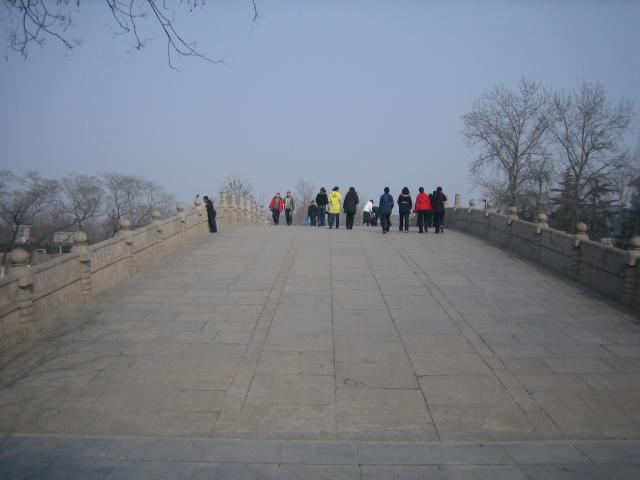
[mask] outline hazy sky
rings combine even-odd
[[[536,0],[432,1],[256,0],[261,16],[253,27],[251,0],[209,0],[206,6],[191,13],[176,0],[177,28],[211,57],[224,57],[229,67],[190,58],[178,61],[179,72],[168,69],[163,35],[151,21],[141,22],[142,37],[150,39],[148,47],[131,55],[132,38],[113,35],[113,22],[103,0],[82,0],[74,19],[77,27],[68,33],[81,39],[83,45],[68,53],[51,39],[45,48],[33,47],[27,61],[9,53],[9,61],[0,60],[0,167],[19,172],[34,170],[55,178],[70,172],[90,174],[113,170],[153,178],[187,202],[195,192],[214,193],[229,174],[235,171],[245,176],[263,196],[292,188],[299,177],[327,187],[355,185],[361,197],[377,198],[386,184],[396,193],[406,184],[414,194],[420,184],[429,189],[441,184],[448,193],[472,194],[467,173],[473,154],[462,139],[462,117],[481,94],[499,83],[514,87],[522,76],[558,90],[576,88],[585,80],[603,84],[612,100],[627,98],[640,108],[640,1]],[[6,24],[1,23],[0,30],[6,39]]]

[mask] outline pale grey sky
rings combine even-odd
[[[473,155],[462,138],[462,118],[479,96],[499,82],[514,88],[522,76],[555,89],[578,88],[584,80],[603,84],[612,100],[628,99],[640,106],[640,1],[624,0],[348,1],[329,0],[299,1],[256,0],[261,14],[253,27],[251,0],[218,0],[190,13],[186,7],[176,6],[179,30],[212,57],[224,56],[230,67],[189,59],[178,61],[179,72],[168,69],[161,32],[149,21],[143,22],[143,37],[152,39],[146,49],[129,55],[132,39],[113,35],[110,16],[102,1],[82,0],[71,33],[82,39],[82,45],[68,54],[50,39],[44,50],[34,46],[27,61],[13,55],[0,62],[0,166],[19,172],[34,170],[55,178],[70,172],[92,174],[110,170],[142,175],[159,182],[186,202],[196,193],[213,194],[232,171],[242,173],[264,197],[292,188],[301,175],[318,186],[355,186],[362,197],[377,198],[386,184],[397,194],[402,186],[432,188],[441,184],[449,194],[472,195],[466,172]]]

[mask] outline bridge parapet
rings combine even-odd
[[[52,331],[61,325],[61,318],[64,313],[88,303],[95,297],[149,266],[160,261],[180,249],[186,247],[197,238],[208,235],[206,210],[198,198],[189,214],[181,203],[176,206],[176,215],[162,220],[160,210],[152,210],[152,224],[132,230],[130,220],[121,218],[119,234],[110,239],[89,246],[85,232],[76,232],[73,237],[74,244],[70,253],[34,266],[28,266],[29,254],[20,248],[11,251],[9,274],[0,281],[0,366],[3,362],[1,356],[7,349],[21,342]],[[221,195],[218,223],[222,231],[230,224],[251,223],[261,223],[261,217],[250,213],[248,205],[237,209],[241,216],[229,216],[225,195]]]
[[[549,228],[547,214],[539,214],[536,223],[520,220],[515,207],[509,208],[509,215],[498,214],[492,205],[488,204],[486,209],[476,209],[474,201],[469,201],[469,209],[447,208],[447,227],[480,237],[516,253],[553,271],[559,273],[593,289],[602,294],[635,309],[640,309],[640,272],[636,265],[640,256],[640,237],[632,238],[629,252],[588,240],[588,226],[581,221],[577,226],[577,231],[575,235]]]

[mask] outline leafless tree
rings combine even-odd
[[[45,179],[35,172],[30,172],[20,176],[16,176],[8,171],[1,171],[0,176],[0,218],[4,235],[4,244],[2,266],[6,265],[7,253],[14,248],[19,231],[20,225],[30,225],[40,216],[45,216],[59,189],[59,181]]]
[[[86,228],[86,223],[90,220],[103,214],[104,203],[103,201],[105,192],[98,177],[82,175],[71,174],[61,179],[60,197],[59,201],[63,211],[67,213],[72,219],[73,223],[78,230],[82,230]]]
[[[108,194],[107,201],[107,222],[112,236],[118,231],[120,219],[124,217],[130,220],[134,228],[149,223],[152,210],[157,207],[165,217],[174,213],[175,197],[155,182],[149,181],[137,176],[123,174],[112,172],[102,175],[103,184]]]
[[[47,38],[52,38],[68,49],[72,49],[81,44],[79,40],[69,35],[69,30],[74,26],[73,15],[81,8],[82,0],[0,0],[0,20],[9,23],[9,48],[24,57],[28,56],[28,47],[33,44],[43,46]],[[213,63],[224,63],[224,59],[211,59],[200,51],[196,44],[186,39],[176,30],[175,9],[165,0],[100,0],[104,3],[105,11],[111,16],[115,34],[130,35],[133,39],[132,51],[139,50],[147,45],[148,39],[144,38],[141,30],[143,19],[149,17],[159,26],[165,39],[169,67],[174,68],[173,56],[197,57]],[[191,12],[206,6],[206,0],[179,0]],[[253,23],[257,21],[258,11],[255,0],[250,0],[253,11]]]
[[[516,93],[503,86],[499,86],[483,96],[474,106],[472,111],[464,116],[464,134],[470,145],[479,147],[480,153],[471,165],[471,180],[482,188],[488,197],[497,200],[500,204],[518,205],[520,196],[530,176],[530,167],[536,162],[542,161],[550,155],[545,146],[545,138],[548,128],[550,93],[537,83],[522,79]]]
[[[307,216],[307,209],[313,199],[315,198],[316,188],[315,184],[301,177],[298,180],[295,185],[295,189],[296,195],[295,199],[296,203],[296,208],[293,220],[295,224],[303,224]]]
[[[589,196],[593,195],[599,184],[610,184],[614,175],[629,165],[631,157],[628,152],[621,147],[622,138],[629,128],[632,115],[632,104],[624,100],[613,106],[607,99],[605,90],[601,85],[584,83],[578,92],[558,93],[553,96],[553,112],[554,120],[551,132],[559,151],[561,161],[572,181],[564,194],[567,223],[566,228],[573,230],[580,219],[583,207]]]
[[[236,199],[244,197],[253,197],[253,187],[249,181],[249,180],[237,172],[233,172],[228,177],[224,184],[221,186],[221,190],[226,192],[228,196],[232,196]]]

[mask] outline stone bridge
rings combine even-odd
[[[542,253],[524,257],[518,253],[512,230],[509,244],[492,243],[474,236],[491,230],[470,229],[471,216],[487,228],[485,212],[452,211],[445,235],[392,232],[383,236],[378,229],[357,228],[352,231],[261,225],[255,211],[223,221],[217,236],[203,231],[201,210],[154,224],[136,247],[128,233],[118,241],[117,280],[97,292],[96,261],[83,249],[69,256],[75,267],[74,294],[84,295],[82,305],[46,322],[50,327],[41,335],[24,334],[25,323],[38,322],[37,273],[18,268],[3,306],[18,303],[17,323],[24,333],[4,351],[0,395],[0,478],[148,478],[337,479],[444,478],[457,479],[640,478],[640,324],[636,313],[621,301],[604,290],[576,282],[588,269],[586,256],[579,257],[575,281],[545,266]],[[627,257],[621,256],[621,288],[636,288]],[[133,261],[144,251],[162,261]],[[565,265],[576,267],[574,256]]]

